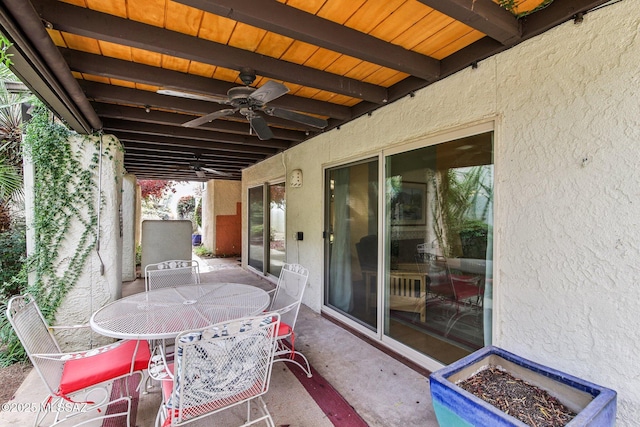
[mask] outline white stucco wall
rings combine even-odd
[[[99,219],[99,249],[91,251],[84,268],[76,284],[67,294],[57,312],[56,323],[62,325],[87,324],[92,313],[105,304],[121,297],[122,273],[122,238],[120,232],[120,224],[119,207],[122,201],[123,164],[124,154],[117,139],[112,135],[103,135],[103,152],[108,146],[110,155],[102,155],[101,173],[96,169],[95,184],[101,186],[102,202]],[[66,268],[65,261],[75,253],[78,241],[83,233],[84,227],[76,221],[71,226],[59,255],[60,263],[58,268],[62,270]],[[90,344],[85,336],[74,332],[67,336],[60,336],[61,345],[67,345],[71,348],[86,348],[87,344],[98,345],[112,340],[93,333]],[[97,145],[100,137],[88,137],[74,135],[71,140],[72,147],[82,147],[84,166],[88,166],[95,151],[88,140],[83,142],[84,138],[93,139]],[[95,203],[97,208],[98,202],[96,198]]]
[[[640,312],[639,260],[640,250],[640,100],[640,1],[623,1],[586,15],[580,25],[570,22],[480,63],[477,69],[469,68],[378,111],[297,146],[245,171],[243,178],[243,201],[250,186],[285,174],[300,167],[305,175],[302,188],[287,187],[287,229],[306,232],[298,255],[288,250],[287,256],[310,268],[310,286],[304,302],[318,312],[321,304],[323,265],[322,167],[399,144],[495,118],[495,160],[494,343],[523,356],[614,389],[618,391],[618,426],[633,426],[640,417],[640,328],[635,320]],[[292,237],[288,235],[287,248],[294,248]]]
[[[136,191],[137,181],[135,175],[127,174],[123,177],[122,200],[122,222],[123,226],[122,263],[122,281],[131,281],[136,279],[136,265],[135,261],[136,243],[135,239],[136,227]]]

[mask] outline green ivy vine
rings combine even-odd
[[[0,62],[4,64],[8,68],[12,63],[11,56],[12,58],[13,54],[7,53],[8,49],[13,45],[3,34],[0,34]]]
[[[99,192],[98,175],[101,156],[113,160],[115,150],[123,149],[113,138],[104,138],[101,152],[99,139],[85,137],[75,148],[68,142],[73,132],[53,117],[43,104],[34,107],[31,119],[26,126],[25,151],[34,165],[34,215],[31,227],[35,244],[19,275],[13,278],[21,292],[27,291],[35,297],[46,319],[53,324],[57,311],[68,292],[75,286],[84,270],[90,254],[97,247],[98,227],[98,209],[105,204]],[[6,346],[5,354],[0,354],[0,363],[5,365],[24,359],[21,346],[15,344],[17,340],[4,317],[0,326],[0,339]],[[71,243],[76,246],[75,253],[61,259],[61,250],[69,245],[69,232],[73,223],[81,224],[80,231]],[[93,150],[88,166],[83,166],[83,160],[89,150]],[[27,281],[28,274],[32,274],[32,280]],[[96,202],[100,197],[100,207]]]
[[[34,250],[28,261],[30,270],[34,272],[34,280],[30,290],[34,295],[42,309],[45,316],[50,319],[54,316],[64,297],[76,283],[84,268],[85,263],[91,251],[95,248],[97,233],[97,210],[95,202],[98,190],[94,175],[99,163],[99,151],[95,151],[88,168],[83,168],[80,159],[83,150],[93,147],[85,147],[87,139],[83,140],[75,153],[68,140],[72,132],[60,123],[50,118],[50,113],[43,107],[38,107],[26,128],[26,151],[34,165],[34,217],[33,226],[35,246]],[[68,259],[59,259],[62,246],[66,239],[73,220],[80,221],[83,230],[77,241],[75,253]]]

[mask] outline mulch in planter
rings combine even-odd
[[[506,413],[518,419],[531,427],[562,427],[574,418],[577,414],[567,408],[556,399],[545,391],[495,367],[490,367],[459,383],[457,385]]]

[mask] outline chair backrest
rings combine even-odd
[[[148,264],[145,268],[145,289],[148,290],[187,284],[200,284],[199,262],[195,260],[169,260],[158,263]]]
[[[61,354],[61,349],[50,329],[35,301],[31,295],[26,294],[22,296],[14,296],[8,301],[6,314],[9,321],[16,333],[34,367],[47,386],[51,394],[55,394],[59,386],[64,364],[60,360],[49,359],[33,356],[40,354]]]
[[[309,270],[298,264],[284,264],[281,271],[274,295],[268,311],[280,311],[282,323],[289,325],[292,330],[294,329],[302,299],[309,275]]]
[[[456,294],[450,271],[445,257],[427,252],[423,248],[419,248],[415,255],[416,263],[419,272],[425,275],[429,288],[429,292],[450,299],[456,299]]]
[[[269,387],[280,319],[277,313],[266,313],[259,316],[248,317],[218,324],[207,328],[182,332],[176,339],[176,347],[172,396],[167,403],[167,407],[172,410],[174,424],[184,423],[243,402],[266,393]]]

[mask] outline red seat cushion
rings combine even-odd
[[[147,341],[138,341],[132,340],[123,342],[116,346],[106,346],[106,351],[94,350],[97,354],[91,355],[92,351],[85,352],[85,357],[69,360],[65,363],[58,392],[60,396],[68,395],[80,390],[114,378],[129,373],[131,369],[131,364],[135,353],[134,371],[140,371],[147,368],[150,357],[149,345]]]
[[[292,329],[289,324],[283,323],[281,322],[277,331],[277,336],[280,337],[291,335],[292,331]]]
[[[460,300],[479,296],[480,289],[474,284],[455,282],[455,280],[453,285],[455,289],[457,299]]]

